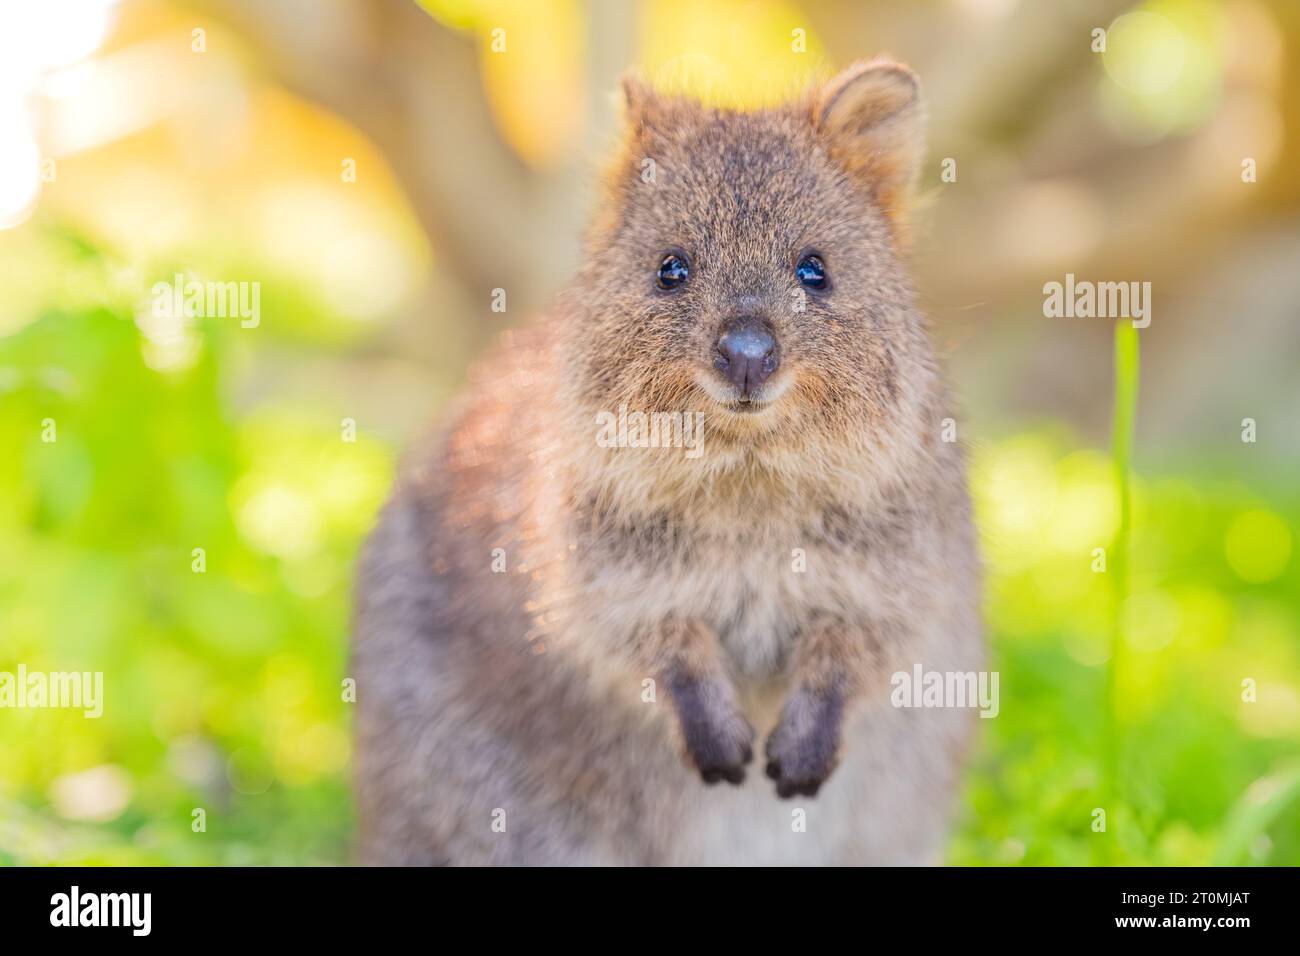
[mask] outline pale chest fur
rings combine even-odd
[[[741,524],[713,522],[703,526],[666,520],[649,522],[622,534],[593,537],[576,548],[577,574],[570,580],[582,615],[576,626],[590,631],[606,647],[629,639],[637,626],[669,616],[698,619],[716,633],[736,676],[756,683],[778,678],[785,672],[800,631],[822,614],[852,622],[890,613],[900,600],[900,579],[923,572],[895,522],[877,521],[839,508],[796,515],[755,514]]]

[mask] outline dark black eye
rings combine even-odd
[[[684,257],[671,253],[666,255],[660,264],[657,273],[657,284],[661,289],[670,290],[678,287],[686,281],[689,275],[689,267]]]
[[[827,284],[825,268],[821,259],[815,255],[805,255],[799,262],[796,268],[796,277],[803,286],[814,289],[823,289]]]

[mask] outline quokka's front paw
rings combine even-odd
[[[735,706],[729,687],[718,679],[675,678],[670,685],[687,753],[706,784],[714,784],[723,779],[736,786],[744,781],[744,768],[753,758],[754,729]]]
[[[778,795],[786,799],[796,795],[815,796],[837,764],[843,703],[840,695],[833,691],[816,692],[800,689],[786,702],[779,723],[769,736],[765,748],[767,759],[766,774],[775,781]]]

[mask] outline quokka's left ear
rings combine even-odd
[[[853,64],[825,84],[813,98],[813,122],[827,143],[833,157],[854,177],[893,220],[904,218],[924,154],[925,112],[916,75],[907,67],[885,58]]]

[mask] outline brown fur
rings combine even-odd
[[[959,446],[939,440],[949,404],[905,271],[906,215],[921,151],[923,113],[916,80],[905,68],[879,61],[855,66],[795,103],[751,113],[712,110],[627,83],[628,133],[588,240],[585,264],[551,317],[512,337],[480,371],[444,435],[414,457],[366,552],[359,584],[354,664],[358,679],[357,780],[363,860],[388,863],[922,862],[938,854],[971,712],[891,708],[888,675],[920,661],[929,670],[972,670],[982,666],[976,552]],[[761,412],[738,412],[712,363],[720,329],[736,314],[761,316],[780,345],[780,367],[758,394]],[[599,447],[596,415],[623,407],[640,412],[703,412],[704,454],[691,459],[679,448]],[[825,260],[832,287],[795,312],[797,257],[811,247]],[[689,256],[691,279],[672,293],[655,288],[654,271],[669,248]],[[810,798],[808,832],[794,831],[772,792]],[[744,770],[758,742],[753,727],[766,732],[764,752],[772,783]],[[642,181],[645,157],[655,160],[655,182]],[[499,547],[508,570],[491,568]]]

